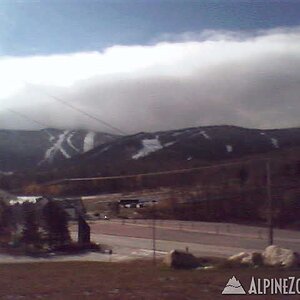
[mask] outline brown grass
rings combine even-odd
[[[31,263],[25,264],[1,264],[0,269],[0,299],[100,299],[118,299],[122,300],[133,299],[139,300],[146,299],[153,300],[170,299],[174,300],[185,299],[240,299],[239,296],[222,296],[221,292],[230,277],[234,275],[238,278],[247,290],[251,276],[265,278],[275,276],[279,277],[300,276],[300,271],[292,271],[268,269],[244,269],[228,268],[220,270],[172,270],[159,264],[154,267],[150,261],[137,261],[122,263],[74,262]],[[278,297],[256,296],[255,299],[279,299]],[[242,299],[254,299],[249,296],[243,296]],[[299,300],[299,295],[294,297]]]

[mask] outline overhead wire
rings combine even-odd
[[[50,132],[49,131],[50,126],[47,124],[43,122],[37,120],[25,114],[10,108],[8,108],[6,107],[1,109],[6,110],[27,120],[38,125],[42,127],[42,128],[50,137],[54,135]],[[93,144],[89,142],[85,141],[85,143],[93,148],[95,147],[95,144]],[[28,160],[30,159],[29,157]]]
[[[66,101],[65,101],[58,97],[52,95],[45,91],[40,88],[26,82],[25,83],[26,85],[32,87],[46,95],[52,99],[59,102],[64,105],[92,119],[124,135],[126,134],[124,131],[117,127],[87,112],[82,109],[75,106]],[[132,177],[136,176],[155,175],[173,173],[179,173],[202,169],[210,169],[212,168],[236,165],[247,164],[254,161],[264,161],[269,159],[251,159],[250,160],[246,160],[229,163],[222,164],[213,166],[206,166],[198,168],[185,169],[168,171],[162,172],[155,172],[146,174],[142,174],[122,176],[112,176],[113,178]],[[36,120],[24,114],[10,108],[6,108],[6,110],[18,115],[45,128],[46,132],[48,126],[44,123]],[[90,180],[104,179],[104,178],[95,177],[93,178],[72,178],[68,179],[69,181]],[[273,159],[270,159],[272,161],[280,159]],[[94,146],[93,144],[87,143],[89,145]],[[109,179],[107,176],[105,179]]]
[[[257,159],[252,159],[240,160],[229,163],[225,163],[207,166],[198,167],[192,168],[181,169],[165,171],[153,172],[147,173],[118,176],[104,177],[81,178],[74,178],[66,179],[70,181],[91,180],[103,179],[120,178],[142,176],[160,175],[167,174],[182,173],[194,171],[207,169],[211,169],[236,165],[240,165],[247,164],[254,162],[265,161],[274,161],[287,162],[281,159],[275,158],[255,158]],[[25,114],[10,108],[4,108],[4,109],[19,116],[40,126],[42,126],[45,131],[50,135],[53,135],[47,129],[51,127],[45,123],[32,118]],[[91,143],[85,142],[89,145],[95,147]]]
[[[228,163],[222,163],[206,166],[195,167],[193,168],[176,169],[165,171],[151,172],[125,175],[107,176],[80,178],[69,178],[58,180],[61,182],[77,182],[84,181],[105,180],[123,179],[128,178],[135,178],[147,176],[154,176],[165,175],[178,174],[187,173],[195,171],[199,171],[212,169],[216,169],[232,166],[243,166],[247,164],[262,162],[265,162],[269,160],[268,158],[256,158],[254,159],[240,160]],[[44,185],[50,184],[46,182]],[[274,159],[272,159],[272,161],[277,161]]]
[[[104,120],[103,119],[92,114],[64,100],[59,97],[53,95],[42,89],[41,88],[24,81],[25,84],[36,90],[38,90],[42,93],[46,95],[50,98],[66,106],[75,111],[84,115],[97,122],[102,124],[111,129],[112,129],[122,135],[127,135],[127,133],[121,129]]]
[[[47,128],[50,128],[45,123],[38,121],[28,116],[13,109],[9,108],[4,108],[4,109],[13,113],[19,116],[40,126],[42,126],[43,129],[47,130]]]

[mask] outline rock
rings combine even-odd
[[[178,269],[190,269],[199,267],[200,263],[199,265],[198,259],[195,256],[190,253],[179,250],[173,250],[167,254],[164,260],[164,264],[165,264],[170,267]]]
[[[228,261],[231,262],[238,264],[247,265],[259,266],[263,265],[263,261],[262,254],[257,252],[249,253],[245,252],[241,252],[228,258]]]
[[[258,252],[254,252],[251,254],[252,258],[252,264],[255,266],[262,266],[263,264],[263,258],[262,253]]]
[[[243,258],[242,259],[240,262],[241,264],[246,265],[252,265],[252,258],[251,254],[247,254],[249,255]]]
[[[295,267],[299,265],[299,254],[292,251],[293,250],[283,248],[273,245],[271,245],[266,248],[262,253],[264,265],[269,266],[277,266],[289,268],[291,267]]]
[[[256,266],[261,266],[263,265],[263,261],[262,254],[258,252],[252,252],[254,253],[249,253],[248,256],[244,257],[241,261],[242,264]]]
[[[245,252],[241,252],[239,253],[234,255],[228,258],[229,261],[231,262],[238,263],[242,263],[242,261],[249,258],[250,254]]]

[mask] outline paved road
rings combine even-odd
[[[162,257],[169,251],[173,249],[180,249],[185,250],[187,246],[190,252],[198,255],[227,257],[233,254],[244,251],[255,251],[264,249],[267,244],[267,229],[259,227],[228,224],[198,222],[170,221],[156,220],[155,225],[157,257]],[[140,258],[152,258],[153,254],[153,220],[140,220],[136,221],[130,220],[123,222],[119,220],[110,220],[108,221],[94,221],[90,222],[92,234],[92,240],[96,242],[108,245],[113,248],[113,254],[90,253],[79,255],[62,256],[50,258],[42,258],[16,257],[5,255],[0,255],[0,263],[12,263],[58,261],[72,261],[76,260],[87,261],[110,261],[114,262],[124,260]],[[300,232],[283,230],[275,230],[275,243],[280,246],[290,248],[300,252]],[[72,224],[71,229],[73,238],[76,239],[76,226]]]
[[[156,220],[156,246],[159,251],[165,252],[175,248],[184,249],[188,247],[190,251],[197,254],[206,255],[226,256],[243,251],[248,251],[263,250],[267,244],[267,229],[258,227],[229,224],[194,222],[162,221]],[[97,242],[111,245],[118,253],[123,253],[125,248],[128,254],[128,249],[143,249],[148,251],[152,249],[153,228],[153,222],[150,220],[129,221],[123,222],[119,220],[111,220],[109,221],[102,221],[90,222],[93,238]],[[290,248],[300,252],[300,232],[283,230],[275,230],[275,235],[274,243],[280,246]]]

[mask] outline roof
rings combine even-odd
[[[17,196],[16,199],[13,199],[9,201],[10,205],[27,203],[32,203],[34,204],[38,202],[43,199],[45,198],[42,196]]]
[[[3,201],[7,202],[13,199],[16,199],[16,196],[11,194],[10,193],[0,189],[0,200],[5,200]]]
[[[82,201],[81,198],[53,198],[53,201],[58,202],[62,207],[66,209],[67,208],[76,208],[76,209],[81,211],[85,211],[85,209]]]

